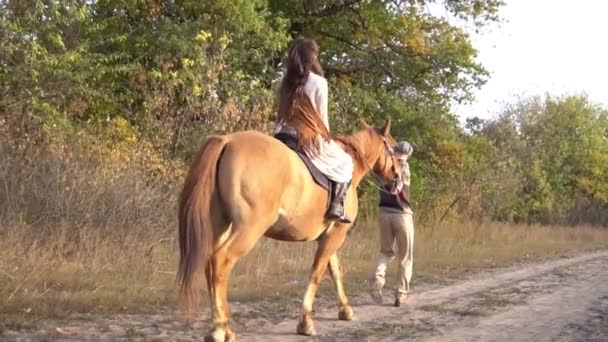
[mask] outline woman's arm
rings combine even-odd
[[[318,84],[315,94],[315,99],[317,111],[318,111],[321,119],[325,125],[328,132],[330,131],[328,117],[328,85],[326,80],[322,78],[318,78],[321,80]]]

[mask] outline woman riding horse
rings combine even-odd
[[[332,181],[332,197],[327,215],[327,219],[334,219],[344,223],[351,223],[350,219],[345,216],[344,205],[346,194],[351,181],[353,170],[353,159],[335,141],[330,138],[330,132],[328,116],[328,84],[318,60],[318,46],[313,40],[305,39],[300,39],[295,41],[289,49],[286,68],[286,73],[280,85],[278,115],[278,124],[275,130],[275,134],[281,132],[296,135],[299,147],[303,149],[314,165]]]
[[[307,78],[304,66],[311,68],[314,58],[305,63],[289,64],[302,67],[293,78],[286,78],[284,91],[294,94],[281,99],[298,99],[282,110],[281,123],[295,129],[300,142],[323,157],[334,156],[339,163],[317,158],[321,167],[324,163],[337,166],[332,175],[342,183],[346,182],[345,169],[349,170],[352,183],[342,211],[335,214],[343,219],[329,221],[326,216],[327,191],[317,184],[299,156],[282,142],[270,135],[255,131],[244,131],[209,137],[194,157],[180,194],[178,215],[180,255],[177,276],[180,288],[179,301],[187,316],[197,311],[202,279],[205,274],[212,312],[213,327],[210,337],[211,341],[233,341],[235,336],[230,326],[230,309],[228,301],[228,283],[230,274],[238,260],[250,251],[261,237],[266,237],[283,241],[316,241],[318,247],[314,258],[310,279],[303,298],[297,332],[306,335],[313,335],[312,307],[317,289],[327,269],[333,278],[338,298],[339,319],[352,320],[353,313],[345,294],[337,252],[346,237],[351,224],[342,222],[346,213],[353,219],[357,216],[358,204],[356,188],[363,177],[370,171],[389,182],[399,173],[398,166],[392,156],[392,149],[396,142],[390,135],[390,120],[378,129],[363,123],[361,129],[351,135],[332,143],[326,126],[312,108],[314,104],[322,108],[322,101],[302,101],[309,79],[321,79],[309,73]],[[292,49],[294,60],[308,58],[304,44],[299,43]],[[311,81],[311,86],[314,90],[318,81]],[[337,145],[343,152],[334,151]],[[272,265],[267,271],[272,274]]]

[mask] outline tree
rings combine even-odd
[[[354,0],[332,1],[271,1],[271,9],[287,17],[291,23],[290,32],[293,36],[305,36],[313,38],[320,44],[323,63],[328,77],[335,80],[334,87],[347,88],[354,94],[361,92],[368,94],[357,103],[350,99],[349,114],[356,115],[383,113],[386,109],[384,103],[368,99],[391,96],[414,105],[418,108],[433,108],[435,112],[446,113],[450,100],[461,101],[470,100],[473,88],[481,86],[485,81],[487,73],[482,66],[472,59],[477,55],[466,34],[443,19],[432,16],[428,11],[425,2],[399,1],[360,1]],[[474,20],[481,25],[498,19],[495,14],[502,3],[498,1],[444,1],[445,6],[458,16]],[[337,98],[339,108],[342,98]]]
[[[607,195],[608,167],[606,163],[608,156],[608,122],[606,110],[592,103],[584,96],[571,96],[558,97],[548,96],[544,99],[535,97],[518,102],[506,109],[499,119],[486,126],[483,133],[505,154],[512,160],[513,173],[522,175],[522,187],[510,190],[515,192],[520,199],[517,211],[528,221],[563,223],[586,221],[585,215],[580,215],[580,211],[593,210],[606,204]],[[606,220],[605,216],[599,219]]]
[[[472,97],[472,90],[485,82],[488,73],[474,59],[476,52],[466,32],[441,18],[435,17],[427,8],[428,1],[330,0],[325,1],[227,0],[200,1],[190,0],[66,0],[1,1],[0,28],[0,112],[11,120],[16,135],[27,135],[42,140],[52,137],[50,131],[68,134],[84,129],[95,132],[97,126],[107,126],[115,120],[138,134],[168,158],[187,159],[203,137],[211,133],[250,129],[268,132],[272,124],[275,85],[280,76],[283,58],[292,37],[305,36],[317,40],[321,47],[321,59],[330,83],[330,106],[332,133],[339,134],[352,130],[358,117],[377,122],[392,116],[394,136],[413,142],[417,156],[412,162],[415,194],[420,207],[433,207],[439,217],[468,183],[462,172],[471,167],[468,143],[448,105],[454,101],[469,101]],[[497,13],[503,2],[492,0],[444,0],[432,2],[446,7],[453,15],[480,27],[498,20]]]

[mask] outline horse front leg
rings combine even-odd
[[[303,299],[300,318],[297,328],[297,333],[303,335],[311,336],[316,334],[312,318],[312,312],[313,304],[316,292],[326,270],[332,256],[342,244],[346,235],[346,227],[337,225],[319,240],[319,245],[317,249],[312,269],[310,280]]]
[[[345,292],[343,282],[343,275],[341,265],[336,252],[331,257],[329,261],[329,270],[335,285],[336,289],[338,304],[339,313],[338,316],[339,320],[351,321],[354,317],[353,311],[348,302]]]

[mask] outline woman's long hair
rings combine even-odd
[[[304,87],[311,71],[323,77],[323,71],[317,59],[318,51],[318,46],[313,40],[301,38],[295,41],[289,49],[286,64],[286,72],[280,85],[279,91],[278,122],[282,123],[294,128],[298,133],[298,143],[301,148],[317,150],[319,146],[317,138],[318,134],[324,139],[329,139],[329,133],[327,128],[324,124],[309,98],[304,91]]]

